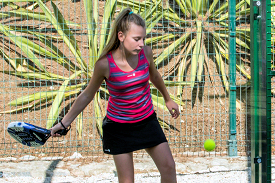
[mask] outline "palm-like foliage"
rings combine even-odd
[[[18,98],[16,100],[9,102],[9,105],[16,106],[16,109],[8,111],[2,111],[2,113],[9,113],[31,109],[35,106],[42,105],[46,103],[53,102],[48,116],[46,128],[50,128],[58,118],[62,101],[67,97],[76,95],[86,86],[92,75],[92,70],[95,63],[108,39],[110,27],[115,15],[115,13],[119,5],[118,1],[107,0],[103,14],[103,19],[99,22],[98,11],[98,1],[86,0],[84,3],[87,21],[89,45],[89,52],[90,56],[87,64],[83,58],[74,35],[70,28],[71,24],[78,26],[72,22],[66,21],[54,2],[50,1],[53,12],[40,0],[38,0],[28,8],[23,8],[17,9],[16,5],[9,1],[9,6],[15,6],[17,10],[12,10],[8,12],[2,12],[2,16],[11,17],[18,17],[22,19],[32,19],[46,22],[53,26],[53,30],[57,32],[58,36],[53,36],[42,32],[34,28],[32,30],[23,28],[19,26],[8,26],[0,23],[0,34],[2,34],[14,44],[17,49],[20,49],[23,54],[15,58],[10,57],[1,47],[0,51],[4,58],[14,69],[14,71],[2,71],[2,72],[20,77],[28,80],[57,82],[61,85],[58,90],[50,90],[36,93]],[[162,18],[162,14],[157,10],[161,8],[159,0],[157,3],[139,3],[139,9],[143,18],[148,22],[147,27],[147,33],[151,32],[157,22]],[[37,55],[43,56],[46,58],[50,58],[65,69],[73,73],[68,77],[50,72],[45,65],[41,63]],[[98,128],[101,134],[101,123],[104,112],[100,99],[100,91],[108,95],[108,91],[102,86],[94,98],[94,112],[96,119]],[[50,40],[61,39],[63,42],[67,47],[74,56],[75,60],[69,58],[55,45]],[[159,107],[165,109],[165,105],[163,99],[153,92],[152,95],[153,103]],[[145,42],[153,44],[164,38],[161,36],[159,37],[151,37]],[[81,119],[82,114],[80,114],[78,125],[78,131],[81,135]],[[34,8],[39,8],[43,12],[37,13],[32,10]],[[82,77],[81,83],[72,82],[76,79]],[[13,2],[25,2],[28,0],[16,0]],[[38,42],[26,38],[35,37]],[[181,102],[171,95],[180,105]],[[170,86],[171,82],[165,82]]]
[[[190,68],[191,72],[190,77],[190,83],[192,90],[195,84],[202,81],[202,77],[204,72],[209,70],[208,65],[209,61],[215,62],[218,67],[218,73],[221,75],[223,84],[226,90],[229,91],[229,84],[225,67],[229,60],[228,53],[229,53],[228,34],[229,30],[228,17],[228,0],[204,0],[200,1],[194,0],[176,0],[176,5],[171,3],[172,4],[164,14],[164,18],[175,24],[174,29],[176,34],[169,37],[170,42],[174,40],[155,60],[156,65],[160,65],[163,61],[168,58],[171,53],[177,53],[182,56],[179,60],[179,65],[177,77],[179,83],[184,82],[185,79],[188,62],[190,62]],[[240,62],[236,66],[238,71],[248,79],[250,79],[250,76],[243,67],[244,63],[239,57],[241,51],[245,50],[249,53],[250,37],[249,39],[250,32],[250,28],[237,25],[236,32],[237,54],[237,58]],[[236,5],[236,20],[244,17],[248,17],[250,11],[249,4],[249,0],[239,0]],[[178,87],[177,95],[182,96],[182,87]]]
[[[22,19],[42,20],[47,23],[51,24],[58,33],[58,36],[51,36],[41,33],[38,28],[33,28],[33,30],[23,29],[19,26],[5,26],[4,24],[0,24],[0,32],[13,42],[17,48],[18,48],[24,53],[17,58],[11,58],[4,50],[0,50],[7,61],[13,66],[14,70],[13,72],[7,71],[2,71],[4,72],[18,76],[33,81],[52,81],[62,82],[61,86],[58,90],[41,92],[21,97],[9,103],[12,106],[21,106],[23,107],[18,107],[14,110],[4,112],[14,112],[33,108],[35,106],[44,104],[46,102],[53,102],[49,115],[47,123],[47,128],[51,127],[54,122],[57,118],[59,113],[59,107],[64,97],[77,94],[86,83],[77,84],[73,85],[68,88],[70,81],[87,72],[87,65],[82,58],[74,36],[70,30],[69,25],[72,23],[65,20],[55,4],[51,3],[54,13],[51,12],[41,0],[37,0],[31,7],[39,6],[43,11],[43,13],[38,13],[31,11],[29,6],[27,9],[22,8],[2,13],[8,16],[20,17]],[[64,66],[74,73],[71,76],[67,77],[49,72],[41,62],[37,55],[44,56],[46,58],[50,58],[60,65]],[[75,63],[67,58],[58,47],[57,47],[49,40],[58,39],[56,38],[63,39],[64,43],[68,46],[71,52],[75,55],[76,61]],[[38,43],[25,37],[34,37],[38,40]],[[29,60],[27,62],[23,60]]]

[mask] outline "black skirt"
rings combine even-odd
[[[152,115],[145,119],[139,122],[135,123],[121,123],[115,122],[105,117],[103,121],[103,149],[104,153],[114,155],[132,152],[138,150],[153,147],[167,141],[167,140],[159,123],[156,116],[156,113],[153,113]]]

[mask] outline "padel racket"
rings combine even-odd
[[[18,142],[31,147],[35,147],[44,145],[51,135],[51,131],[47,129],[33,125],[28,123],[22,122],[12,122],[8,125],[7,129],[8,133]],[[66,129],[65,128],[62,130],[55,132],[61,135],[66,135],[70,128]]]

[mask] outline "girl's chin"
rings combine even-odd
[[[129,53],[132,55],[138,55],[140,53],[136,51],[133,51]]]
[[[139,54],[141,50],[134,50],[133,52],[137,54]]]
[[[129,53],[127,54],[138,55],[139,54],[141,50],[134,50],[130,51],[127,51],[126,54]]]

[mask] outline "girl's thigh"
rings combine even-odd
[[[113,155],[113,156],[117,171],[119,182],[134,182],[134,167],[133,158],[133,154],[132,152],[130,153],[121,154],[117,155]]]

